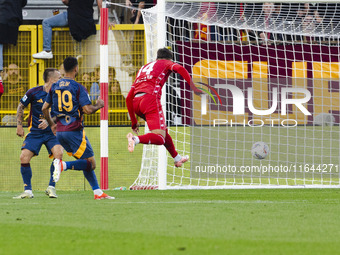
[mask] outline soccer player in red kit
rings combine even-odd
[[[161,104],[161,98],[162,88],[171,73],[175,72],[181,75],[188,83],[193,91],[197,94],[201,94],[203,92],[195,86],[187,70],[182,66],[172,61],[172,55],[171,51],[165,48],[162,48],[157,51],[157,60],[144,65],[139,71],[128,95],[126,101],[129,114],[131,119],[133,132],[138,134],[139,130],[138,123],[135,114],[146,120],[150,131],[151,132],[140,136],[135,136],[131,133],[127,134],[128,144],[128,150],[133,153],[134,147],[137,143],[147,144],[164,145],[174,159],[175,165],[176,167],[180,167],[190,158],[187,156],[180,156],[176,150],[171,137],[168,132]]]

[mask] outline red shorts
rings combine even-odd
[[[154,95],[149,94],[145,94],[145,95],[139,97],[135,97],[133,100],[133,106],[134,110],[137,115],[145,120],[146,120],[149,130],[153,130],[157,129],[166,130],[166,125],[164,115],[161,104],[160,99],[159,99]]]

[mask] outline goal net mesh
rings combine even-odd
[[[166,40],[165,45],[171,49],[174,55],[174,61],[182,65],[188,70],[197,86],[207,92],[201,96],[195,95],[179,75],[173,74],[169,79],[166,89],[166,112],[168,128],[178,152],[182,155],[190,155],[190,160],[180,168],[174,168],[173,160],[167,152],[167,188],[223,188],[272,187],[335,187],[340,185],[339,164],[340,153],[339,146],[339,121],[340,99],[339,88],[340,66],[339,44],[340,26],[340,4],[328,3],[237,3],[203,2],[166,2],[164,18],[166,25]],[[157,168],[159,147],[145,144],[141,170],[131,189],[157,188],[158,179]],[[159,29],[157,25],[157,15],[163,15],[156,7],[143,11],[146,35],[148,61],[155,60]],[[264,160],[255,159],[251,153],[252,144],[260,140],[268,144],[270,152]]]

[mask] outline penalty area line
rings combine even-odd
[[[287,201],[275,201],[259,200],[251,201],[235,200],[231,201],[227,200],[213,200],[211,201],[125,201],[127,202],[120,201],[122,202],[114,201],[113,205],[114,204],[189,204],[239,204],[285,204],[301,203],[309,202],[305,200]]]

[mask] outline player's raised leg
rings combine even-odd
[[[135,136],[131,133],[130,132],[127,136],[128,142],[128,150],[131,152],[135,151],[134,150],[135,145],[140,144],[138,143],[146,144],[163,145],[165,142],[164,136],[159,132],[155,133],[151,131],[151,133],[148,133],[144,135],[139,136]],[[162,131],[164,130],[159,130]]]
[[[58,182],[61,173],[64,169],[63,168],[62,159],[63,151],[63,147],[59,144],[57,144],[52,147],[51,151],[55,159],[54,158],[53,165],[54,169],[53,176],[53,180],[54,182]]]
[[[146,134],[141,136],[135,136],[131,133],[130,132],[127,136],[128,142],[128,148],[130,152],[133,152],[135,146],[140,143],[145,144],[147,144],[164,145],[174,160],[175,167],[180,167],[186,162],[189,160],[189,156],[181,156],[176,150],[172,139],[167,130],[155,129],[157,130],[152,130],[151,133]]]
[[[168,130],[167,128],[166,131],[165,141],[164,145],[172,157],[173,157],[174,161],[175,167],[180,167],[186,162],[189,160],[189,156],[181,156],[176,150],[171,136],[169,135]]]

